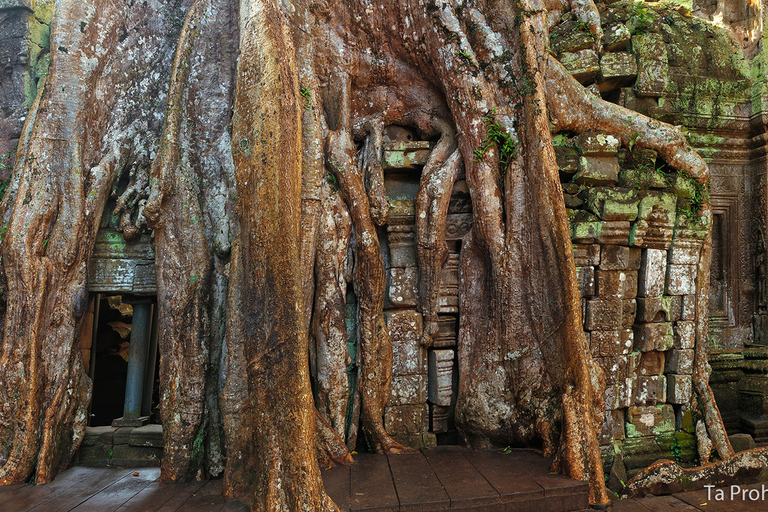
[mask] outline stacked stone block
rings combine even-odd
[[[564,191],[569,216],[579,291],[582,298],[584,328],[594,360],[603,369],[606,378],[605,411],[600,440],[609,462],[616,446],[629,455],[628,467],[638,467],[664,446],[679,447],[681,442],[692,450],[688,434],[675,429],[691,405],[695,334],[694,313],[699,254],[706,227],[690,213],[678,213],[679,202],[687,200],[686,180],[656,170],[662,164],[653,150],[621,151],[615,138],[600,134],[584,133],[565,140],[565,149],[556,150]],[[574,151],[578,168],[573,172]]]

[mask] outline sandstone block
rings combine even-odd
[[[692,396],[692,377],[688,375],[667,374],[667,379],[668,386],[667,395],[667,402],[680,405],[690,403]]]
[[[585,313],[584,317],[585,329],[590,331],[597,330],[613,330],[628,329],[632,326],[635,316],[636,304],[634,299],[627,300],[623,299],[591,299],[585,301]]]
[[[649,351],[640,354],[638,364],[635,371],[638,376],[658,376],[664,374],[665,364],[665,353],[658,351]]]
[[[602,298],[609,298],[632,299],[637,295],[637,271],[607,270],[597,270],[597,294]]]
[[[623,378],[610,385],[606,385],[606,388],[604,396],[606,411],[611,410],[622,410],[631,405],[632,379],[627,378]]]
[[[414,267],[408,268],[392,268],[389,270],[390,276],[388,291],[389,302],[394,306],[403,307],[409,306],[414,307],[417,305],[418,291],[418,268]]]
[[[428,400],[433,404],[446,407],[451,405],[453,381],[454,350],[450,349],[437,349],[429,351],[428,392]]]
[[[418,374],[413,375],[405,375],[393,376],[391,392],[388,404],[391,406],[424,404],[424,387],[423,376]]]
[[[581,297],[592,297],[595,293],[595,272],[594,267],[590,266],[585,267],[576,267],[577,279],[579,289]]]
[[[623,85],[634,80],[638,72],[637,63],[635,57],[625,52],[605,53],[600,60],[600,81],[611,81],[613,86],[618,85]]]
[[[593,49],[584,49],[574,52],[564,52],[559,54],[559,61],[572,76],[578,81],[584,85],[594,81],[600,70],[600,66],[597,54]]]
[[[643,352],[647,352],[652,350],[661,351],[668,350],[673,347],[674,343],[673,324],[669,322],[658,323],[640,324],[634,326],[634,349]]]
[[[412,226],[388,226],[389,258],[389,266],[397,268],[408,268],[417,266],[417,262],[415,236],[415,232]]]
[[[666,289],[668,295],[684,295],[695,294],[696,290],[697,265],[677,265],[671,264],[667,266],[667,284]]]
[[[695,350],[691,349],[671,349],[667,354],[665,369],[665,373],[683,375],[690,375],[693,373],[693,369],[695,354]]]
[[[611,409],[605,411],[603,422],[601,426],[601,431],[599,437],[599,442],[601,445],[610,444],[614,441],[620,440],[624,438],[624,420],[625,414],[624,410],[609,410]]]
[[[595,186],[615,184],[618,180],[619,167],[617,158],[614,156],[583,156],[579,158],[579,169],[573,179],[575,183]]]
[[[634,382],[633,392],[633,396],[632,400],[634,405],[653,405],[666,402],[667,386],[666,377],[663,375],[655,376],[637,376]]]
[[[556,146],[554,147],[557,164],[559,171],[567,175],[572,175],[578,171],[578,163],[579,155],[575,147],[564,146]]]
[[[638,212],[639,199],[635,191],[627,188],[607,187],[592,187],[583,192],[581,195],[590,210],[603,220],[616,221],[632,221],[636,219]]]
[[[665,95],[667,91],[668,69],[668,61],[666,45],[661,34],[649,33],[647,34],[639,34],[632,36],[631,41],[632,51],[637,59],[638,75],[634,87],[634,91],[637,96],[661,97]]]
[[[576,52],[583,49],[591,48],[595,44],[595,39],[589,30],[585,30],[572,21],[567,21],[556,26],[552,29],[550,37],[550,44],[552,49],[556,54],[560,54],[564,52]]]
[[[628,354],[632,349],[634,335],[632,330],[628,329],[623,330],[601,331],[593,331],[589,333],[590,337],[590,346],[593,357],[608,357],[624,355]]]
[[[573,249],[576,268],[577,267],[595,266],[601,263],[601,246],[598,244],[573,244]]]
[[[628,221],[606,221],[599,222],[600,226],[596,237],[596,241],[601,244],[610,245],[627,245],[629,240],[630,224]]]
[[[644,249],[642,256],[638,279],[638,296],[643,297],[658,297],[663,294],[666,276],[667,254],[665,250],[651,249]]]
[[[692,295],[686,295],[682,297],[681,310],[680,320],[689,321],[695,320],[695,312],[697,299],[696,295],[690,294]]]
[[[420,346],[419,340],[422,332],[422,315],[414,310],[406,310],[402,311],[391,311],[385,312],[385,320],[389,333],[393,351],[393,375],[425,374],[427,370],[426,350]]]
[[[401,406],[390,406],[385,408],[384,422],[386,431],[394,436],[414,435],[419,435],[427,430],[425,423],[425,415],[428,424],[428,412],[426,412],[426,405],[403,405]]]
[[[625,49],[631,40],[631,34],[628,28],[622,23],[614,23],[605,28],[604,35],[604,42],[606,50],[610,52],[616,52]]]
[[[677,206],[677,197],[670,193],[651,191],[644,191],[637,194],[641,197],[638,210],[638,220],[633,224],[630,236],[630,245],[648,248],[666,250],[670,246],[675,225]]]
[[[641,263],[641,250],[638,248],[615,245],[604,245],[601,250],[601,255],[598,261],[600,270],[639,270]]]
[[[661,297],[637,297],[637,311],[636,322],[641,323],[674,322],[680,318],[682,301],[680,296],[665,296]]]
[[[673,345],[675,349],[683,350],[686,349],[695,349],[695,324],[691,321],[679,321],[674,324],[674,341]]]
[[[622,384],[629,375],[629,357],[622,355],[618,356],[606,357],[595,357],[594,359],[604,372],[607,386],[611,386],[617,383]]]
[[[630,407],[627,411],[626,436],[629,438],[657,435],[668,432],[674,432],[675,428],[675,421],[674,410],[672,406],[668,404],[653,406],[636,406]]]

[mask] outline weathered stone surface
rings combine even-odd
[[[581,297],[592,297],[595,293],[595,272],[594,267],[590,266],[584,267],[576,267],[577,280],[580,294]]]
[[[102,229],[98,232],[95,243],[94,250],[89,266],[89,291],[94,292],[149,294],[156,294],[156,282],[155,257],[149,235],[142,235],[133,241],[126,241],[120,232]]]
[[[621,410],[623,414],[623,409],[631,405],[632,383],[632,379],[622,376],[622,377],[609,384],[607,381],[606,386],[606,390],[604,396],[606,410]]]
[[[419,341],[422,329],[422,315],[414,310],[384,312],[385,320],[389,333],[393,351],[393,375],[426,374],[427,369],[425,349],[420,346]]]
[[[623,330],[600,331],[592,331],[589,335],[591,350],[593,357],[609,357],[629,354],[632,348],[634,336],[633,331],[629,329],[621,329]]]
[[[428,141],[396,141],[385,143],[384,148],[382,162],[382,166],[384,170],[397,169],[419,169],[425,164],[430,152],[430,146]]]
[[[451,405],[453,377],[454,349],[438,349],[429,351],[428,392],[428,400],[433,404],[446,407]]]
[[[674,323],[674,348],[679,350],[694,349],[695,345],[695,323],[692,321],[679,321]]]
[[[666,179],[652,167],[646,167],[628,168],[622,167],[620,171],[618,184],[622,187],[633,188],[638,190],[657,189],[667,188]]]
[[[458,276],[459,254],[450,251],[444,264],[441,278],[440,295],[438,302],[439,309],[438,312],[442,314],[454,314],[458,313]]]
[[[638,375],[633,383],[633,396],[632,400],[633,404],[638,406],[645,405],[653,405],[666,402],[667,386],[666,378],[664,375],[648,376],[640,376]]]
[[[590,210],[597,215],[600,219],[610,221],[632,221],[636,219],[638,211],[639,198],[634,190],[626,188],[608,187],[593,187],[586,190],[580,195],[584,200]]]
[[[654,323],[634,325],[634,349],[643,352],[654,350],[659,351],[663,351],[671,349],[674,343],[673,324],[665,321],[664,323]]]
[[[636,248],[617,245],[603,245],[601,251],[601,255],[598,262],[600,270],[624,270],[635,271],[640,268],[641,260],[641,252],[640,248]]]
[[[586,301],[585,306],[585,314],[584,319],[585,329],[590,331],[597,330],[606,330],[627,329],[631,328],[635,318],[636,303],[634,299],[591,299]]]
[[[594,266],[601,264],[601,246],[598,244],[573,244],[573,249],[575,264],[576,267]]]
[[[0,0],[0,11],[19,9],[24,9],[29,11],[33,11],[34,5],[33,0]]]
[[[615,384],[623,384],[630,373],[630,363],[629,358],[625,355],[618,355],[620,356],[604,357],[595,357],[594,360],[600,366],[604,373],[606,378],[606,385],[611,386]]]
[[[117,466],[155,466],[159,465],[163,452],[163,448],[153,447],[140,447],[125,445],[114,445],[112,451],[110,465]]]
[[[394,226],[388,226],[389,266],[396,268],[408,268],[417,266],[417,260],[414,227],[409,225],[396,225]]]
[[[646,96],[657,97],[664,96],[667,92],[668,66],[666,45],[661,35],[654,33],[633,35],[631,39],[632,51],[637,59],[638,75],[634,87],[634,93],[638,96]]]
[[[133,427],[121,427],[116,429],[113,435],[113,445],[126,445],[128,444]]]
[[[83,439],[82,446],[111,445],[113,444],[113,436],[116,429],[115,427],[107,426],[101,426],[99,427],[87,427],[86,432]]]
[[[565,68],[576,80],[585,85],[593,81],[597,76],[600,70],[600,64],[596,52],[591,49],[584,49],[576,52],[564,52],[559,55],[559,61]]]
[[[595,240],[601,244],[612,245],[627,245],[628,243],[630,230],[630,223],[627,221],[609,221],[601,221]]]
[[[755,448],[756,444],[754,440],[751,435],[743,433],[735,434],[727,436],[735,452],[739,452]]]
[[[431,431],[435,433],[443,433],[448,431],[448,425],[450,414],[450,408],[447,407],[430,404],[432,423]]]
[[[639,376],[656,376],[664,374],[665,364],[665,353],[658,351],[649,351],[640,354],[639,360],[635,372]]]
[[[457,343],[457,318],[450,315],[438,315],[438,332],[433,337],[433,348],[446,348],[455,347]]]
[[[702,241],[688,238],[685,238],[681,230],[676,230],[669,252],[669,263],[677,265],[694,265],[698,264]]]
[[[575,183],[595,186],[615,184],[618,180],[619,167],[617,158],[614,156],[583,156],[579,158],[579,169],[573,179]]]
[[[603,270],[601,269],[597,271],[597,294],[602,298],[612,298],[629,299],[634,298],[637,294],[637,271],[609,270]]]
[[[578,162],[579,154],[575,148],[567,146],[555,146],[555,155],[559,171],[568,175],[572,175],[578,171]]]
[[[636,319],[637,323],[675,322],[680,318],[682,298],[679,296],[665,296],[661,297],[637,297],[637,314]]]
[[[691,375],[693,372],[693,367],[695,354],[695,350],[691,349],[671,349],[667,354],[665,369],[665,373],[683,375]]]
[[[606,27],[604,31],[604,41],[605,47],[608,52],[614,52],[625,49],[631,40],[631,34],[628,28],[622,23],[615,23]]]
[[[391,268],[389,271],[390,276],[388,290],[388,297],[391,304],[398,307],[416,306],[418,298],[418,268],[413,267],[407,268]]]
[[[696,285],[697,265],[679,265],[669,264],[667,267],[667,280],[666,291],[667,295],[686,295],[695,294],[696,290]]]
[[[645,191],[637,193],[641,198],[638,210],[638,220],[633,224],[630,236],[630,245],[665,250],[669,248],[674,230],[676,217],[677,201],[675,194],[652,191]]]
[[[446,222],[446,241],[457,240],[462,240],[472,226],[472,217],[471,213],[458,213],[447,215]]]
[[[681,311],[680,320],[687,321],[691,321],[695,320],[696,296],[692,294],[683,296],[681,300]]]
[[[601,244],[618,245],[626,245],[629,238],[630,223],[627,221],[583,221],[577,220],[584,213],[582,210],[570,224],[572,242],[580,244],[590,244],[596,241]]]
[[[423,376],[418,374],[412,375],[403,375],[393,376],[391,394],[388,403],[390,406],[419,404],[424,404],[424,383]]]
[[[385,428],[387,432],[394,436],[401,436],[405,435],[420,436],[422,432],[426,432],[425,417],[428,424],[428,413],[425,405],[405,405],[385,407]]]
[[[604,417],[599,436],[599,443],[602,445],[611,443],[624,438],[624,418],[625,414],[623,410],[613,410],[607,409],[604,414]]]
[[[550,44],[553,51],[557,54],[565,52],[576,52],[583,49],[591,48],[595,43],[594,37],[589,30],[577,25],[572,21],[567,21],[554,27],[550,33]]]
[[[625,52],[618,52],[616,53],[607,53],[602,56],[600,60],[600,81],[610,81],[612,87],[626,84],[634,80],[638,72],[637,63],[635,57]]]
[[[161,448],[164,446],[162,426],[158,424],[150,424],[133,429],[130,433],[128,443],[131,446],[145,446]]]
[[[668,388],[667,393],[667,402],[680,405],[690,403],[692,396],[692,390],[693,388],[691,375],[686,375],[668,374],[667,377]]]
[[[663,295],[664,291],[666,274],[667,258],[667,254],[665,250],[651,249],[645,249],[642,254],[641,262],[638,279],[638,297],[659,297]]]
[[[626,437],[633,438],[656,435],[667,432],[674,432],[675,424],[674,410],[672,406],[668,404],[654,406],[634,406],[629,408],[627,412]]]

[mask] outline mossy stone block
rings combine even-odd
[[[673,407],[667,404],[652,406],[633,406],[628,408],[627,412],[626,435],[627,438],[641,438],[647,436],[652,436],[675,431],[675,416]],[[628,448],[625,444],[625,449]]]
[[[604,42],[606,50],[610,52],[616,52],[625,49],[631,40],[631,33],[624,23],[614,23],[604,28]]]
[[[602,220],[616,220],[633,221],[637,218],[638,212],[639,197],[635,191],[627,188],[607,187],[594,187],[583,191],[582,197],[590,209]]]
[[[615,53],[608,53],[603,55],[600,61],[600,76],[601,80],[614,80],[623,83],[636,77],[638,71],[637,64],[635,57],[625,52],[617,52]]]
[[[571,175],[578,171],[578,160],[579,156],[577,151],[575,148],[566,146],[555,146],[554,148],[557,165],[560,172]]]
[[[600,64],[596,52],[591,49],[585,49],[575,52],[565,52],[561,53],[559,58],[560,62],[571,75],[579,82],[584,85],[591,83],[597,76],[600,70]]]
[[[635,96],[663,97],[667,94],[668,66],[666,45],[660,33],[637,34],[631,38],[632,50],[637,60],[638,74],[634,87]]]
[[[616,157],[604,156],[583,156],[579,158],[579,170],[573,178],[574,183],[596,186],[614,184],[618,181],[619,171],[618,161]]]
[[[550,44],[553,51],[557,54],[577,52],[581,50],[591,48],[595,43],[595,38],[587,27],[579,26],[573,21],[569,20],[553,28],[550,32]]]

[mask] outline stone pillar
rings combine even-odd
[[[113,421],[113,426],[140,426],[147,422],[147,418],[141,416],[143,394],[152,320],[152,305],[150,300],[133,302],[133,314],[125,394],[124,411],[123,417]]]

